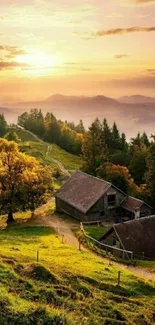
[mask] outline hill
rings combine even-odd
[[[21,150],[29,155],[31,155],[38,159],[38,160],[42,161],[46,164],[50,164],[51,166],[59,168],[62,172],[67,174],[69,169],[70,171],[79,169],[81,165],[81,161],[79,157],[75,155],[73,155],[60,148],[60,147],[55,144],[49,144],[43,141],[36,136],[32,133],[26,130],[17,127],[13,128],[11,126],[10,130],[14,130],[22,141],[20,145]]]
[[[7,116],[7,120],[10,122],[16,122],[18,116],[26,110],[27,112],[32,108],[37,108],[41,109],[45,113],[49,111],[55,115],[57,119],[73,121],[77,124],[82,117],[85,127],[88,127],[96,117],[102,120],[106,117],[111,126],[115,120],[121,132],[125,132],[128,138],[132,137],[137,134],[138,131],[143,132],[145,131],[149,134],[154,133],[155,115],[155,102],[153,98],[152,99],[148,97],[140,96],[123,97],[118,100],[101,95],[92,97],[74,96],[66,96],[58,94],[50,96],[44,100],[40,101],[28,102],[20,102],[13,105],[8,108],[0,108],[0,112],[6,112]],[[127,125],[124,121],[128,121]]]
[[[155,104],[155,98],[151,97],[144,96],[140,95],[134,95],[130,96],[127,96],[121,97],[117,100],[119,100],[119,102],[132,104]]]
[[[77,324],[92,325],[133,325],[137,324],[146,325],[150,325],[154,323],[154,316],[155,290],[150,282],[145,282],[131,273],[125,270],[121,271],[121,286],[117,287],[117,276],[119,268],[96,256],[92,253],[86,250],[79,251],[77,248],[63,244],[61,238],[59,238],[52,228],[34,225],[32,221],[25,224],[18,224],[12,225],[0,232],[0,324],[19,324],[30,325],[35,324],[50,325],[72,325]],[[36,261],[38,249],[39,251],[39,262]]]

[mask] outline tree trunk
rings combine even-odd
[[[13,213],[11,210],[8,214],[7,224],[8,223],[14,222]]]

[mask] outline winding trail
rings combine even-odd
[[[28,223],[38,225],[51,227],[55,229],[55,230],[59,235],[62,239],[63,242],[76,248],[79,249],[79,244],[78,240],[73,231],[73,229],[78,228],[79,228],[79,223],[77,220],[71,219],[70,218],[65,220],[58,216],[58,215],[54,214],[54,215],[48,217],[31,219]],[[142,278],[146,280],[150,280],[155,283],[155,270],[150,271],[143,268],[130,266],[124,264],[109,260],[109,258],[102,257],[98,255],[91,251],[92,255],[93,254],[99,259],[105,262],[105,263],[109,263],[113,265],[118,267],[121,270],[127,270],[131,272],[137,276]],[[82,250],[89,250],[86,248],[81,246]],[[54,202],[55,198],[51,198],[51,202]],[[46,205],[45,204],[42,208],[46,207]]]
[[[39,142],[45,144],[47,147],[46,153],[46,157],[48,157],[54,162],[55,163],[56,163],[61,171],[62,172],[67,176],[70,176],[70,172],[66,169],[62,163],[56,159],[51,157],[51,156],[49,157],[49,155],[50,151],[52,151],[52,145],[47,144],[46,142],[41,139],[36,135],[32,132],[28,130],[27,130],[22,127],[18,125],[16,126],[18,127],[31,135]]]

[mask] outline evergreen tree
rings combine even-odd
[[[112,142],[112,134],[110,128],[106,119],[104,119],[103,122],[103,134],[105,145],[106,145],[108,150],[111,148]]]
[[[103,143],[103,134],[102,127],[100,122],[97,118],[92,124],[87,133],[84,140],[82,149],[84,162],[84,166],[83,166],[85,171],[90,173],[94,175],[96,175],[96,169],[107,160],[105,149]]]
[[[151,198],[151,204],[155,210],[155,143],[152,143],[149,149],[149,153],[147,159],[147,169],[148,169],[145,176],[146,184],[148,190],[149,190]]]
[[[121,141],[119,131],[117,126],[115,122],[114,123],[112,129],[112,148],[115,149],[120,149],[121,143]]]
[[[146,135],[145,131],[141,137],[141,140],[143,144],[147,147],[149,147],[150,144],[147,134]]]
[[[140,148],[137,146],[135,146],[135,149],[131,157],[129,168],[131,174],[134,180],[137,185],[140,185],[144,183],[144,177],[146,170],[147,164],[146,166],[146,161],[148,153],[148,150],[146,146],[142,145]]]
[[[3,114],[0,114],[0,137],[3,137],[5,135],[7,128],[7,123]]]
[[[16,132],[12,131],[8,132],[5,136],[5,140],[6,139],[9,141],[16,141],[14,142],[18,143],[20,142],[20,138],[18,136]]]

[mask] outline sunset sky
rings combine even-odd
[[[155,80],[155,0],[77,0],[0,0],[0,79],[1,101],[31,100],[42,99],[56,93],[71,95],[92,95],[101,94],[113,97],[118,97],[122,95],[139,94],[154,96]]]

